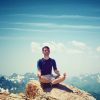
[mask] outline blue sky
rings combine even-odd
[[[71,75],[83,74],[88,73],[95,73],[100,72],[100,1],[98,0],[44,0],[0,0],[0,73],[3,74],[10,74],[14,72],[18,73],[35,72],[36,74],[36,63],[38,59],[42,57],[42,55],[41,50],[42,46],[46,45],[50,46],[51,50],[51,55],[49,55],[55,59],[56,59],[59,70],[60,70],[62,74],[64,71],[68,73],[69,77]]]

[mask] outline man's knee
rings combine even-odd
[[[40,82],[45,83],[49,83],[51,81],[44,76],[41,76],[39,79]]]
[[[63,80],[61,81],[65,80],[65,78],[62,74],[60,77],[59,75],[60,80]]]
[[[39,79],[43,80],[47,80],[49,79],[44,76],[40,76],[42,77]]]

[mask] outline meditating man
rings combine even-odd
[[[49,57],[50,52],[50,48],[48,46],[44,46],[42,49],[42,52],[44,56],[43,58],[38,60],[37,64],[38,70],[37,74],[39,79],[40,83],[50,83],[52,85],[59,83],[65,80],[66,76],[66,73],[65,73],[62,75],[60,75],[60,73],[57,68],[56,63],[57,62],[53,59]],[[52,67],[56,75],[56,78],[52,73]]]

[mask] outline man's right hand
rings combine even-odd
[[[41,73],[42,72],[38,71],[37,75],[40,79],[41,77]]]
[[[41,75],[39,74],[37,74],[38,78],[41,78]]]

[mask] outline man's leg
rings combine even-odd
[[[56,79],[52,80],[51,84],[52,82],[52,84],[56,84],[61,82],[65,80],[66,76],[65,72],[62,76],[60,76]]]
[[[51,80],[44,76],[41,76],[41,78],[39,78],[39,81],[42,83],[50,83],[51,81]]]

